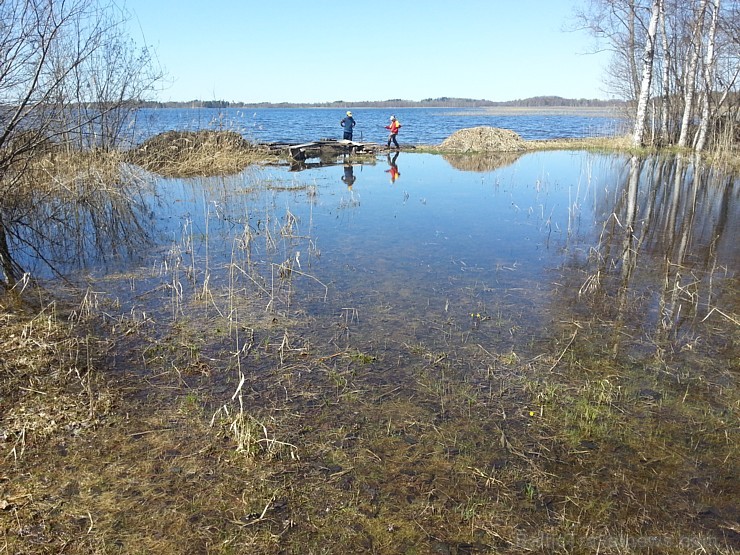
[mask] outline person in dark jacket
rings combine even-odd
[[[353,136],[353,129],[356,124],[351,111],[346,111],[346,117],[340,121],[340,125],[344,128],[343,139],[351,141]]]
[[[393,114],[390,118],[390,124],[384,127],[390,131],[387,143],[387,146],[390,150],[391,142],[393,142],[397,151],[400,148],[397,139],[397,135],[401,126],[401,125]]]
[[[341,179],[347,186],[351,191],[352,186],[356,180],[356,178],[354,175],[352,163],[346,162],[344,164],[344,174]]]

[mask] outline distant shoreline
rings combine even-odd
[[[567,115],[582,115],[612,117],[621,117],[621,106],[597,107],[575,106],[493,106],[476,108],[473,110],[481,110],[490,115],[500,115],[504,116],[517,115],[550,115],[554,116]],[[457,115],[464,116],[470,114],[470,109],[462,108],[458,111],[447,115]]]
[[[490,115],[582,115],[587,114],[592,116],[621,117],[622,106],[606,106],[602,107],[582,106],[455,106],[446,107],[421,105],[397,107],[365,106],[360,107],[351,105],[346,108],[368,110],[386,110],[394,108],[408,110],[412,109],[427,110],[441,109],[450,110],[446,115],[455,116],[466,116],[476,112],[484,112]],[[332,106],[281,106],[277,105],[269,106],[231,106],[218,108],[210,106],[193,106],[185,105],[171,106],[141,106],[147,109],[186,109],[248,109],[257,110],[261,109],[278,110],[290,109],[297,110],[332,110],[345,109]]]
[[[265,102],[233,102],[221,100],[204,101],[200,100],[163,102],[153,101],[139,103],[140,107],[151,108],[203,108],[274,109],[288,108],[333,109],[366,109],[415,108],[504,109],[508,110],[512,109],[527,110],[536,109],[549,111],[554,110],[591,109],[616,109],[625,105],[621,100],[584,99],[570,99],[554,96],[542,96],[510,101],[491,101],[483,99],[473,99],[444,97],[414,101],[399,99],[391,99],[379,101],[342,101],[303,103],[281,102],[277,103]]]

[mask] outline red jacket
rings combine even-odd
[[[396,134],[398,133],[401,126],[401,124],[397,121],[399,120],[394,120],[387,126],[385,126],[385,128],[390,130],[391,134]]]

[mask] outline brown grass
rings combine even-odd
[[[9,293],[0,305],[0,350],[4,353],[0,363],[0,396],[3,400],[0,440],[12,441],[11,450],[5,454],[9,460],[21,459],[27,441],[42,442],[49,438],[65,434],[74,434],[99,424],[115,404],[114,397],[100,381],[94,368],[96,359],[106,351],[105,343],[74,325],[62,323],[54,303],[35,314],[27,311]]]
[[[186,132],[171,131],[153,137],[128,153],[127,159],[149,171],[154,172],[166,177],[178,177],[224,175],[238,173],[251,164],[276,158],[266,150],[249,142],[236,132],[228,131],[208,131]]]
[[[641,393],[646,374],[601,357],[598,338],[585,335],[595,322],[562,327],[562,340],[536,356],[483,350],[472,343],[441,352],[422,344],[362,351],[356,347],[324,351],[308,344],[311,322],[264,317],[255,319],[243,358],[243,383],[236,374],[219,393],[213,387],[232,371],[229,353],[220,358],[201,352],[200,346],[228,332],[220,319],[182,321],[164,336],[148,326],[117,321],[116,366],[107,368],[91,354],[109,351],[112,345],[90,343],[83,318],[62,318],[51,307],[38,314],[10,312],[6,303],[0,331],[3,413],[0,419],[4,464],[0,477],[0,550],[10,553],[360,553],[636,553],[735,553],[731,539],[736,531],[732,461],[737,460],[737,388],[723,376],[677,384],[672,364],[654,374],[651,392]],[[250,448],[239,449],[248,427]]]
[[[579,149],[603,151],[630,151],[633,147],[631,146],[630,137],[623,136],[621,137],[597,137],[574,139],[565,138],[559,139],[537,140],[526,142],[527,150],[568,150]]]

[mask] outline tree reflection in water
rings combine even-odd
[[[621,182],[612,195],[599,199],[599,212],[604,218],[603,229],[597,245],[591,249],[584,266],[579,261],[571,260],[587,276],[577,289],[580,303],[586,305],[596,317],[612,324],[612,349],[615,357],[628,341],[635,347],[643,346],[646,338],[654,342],[679,341],[686,345],[698,338],[695,326],[711,315],[718,318],[722,313],[713,288],[717,274],[733,279],[733,268],[728,267],[737,254],[736,233],[731,224],[731,213],[737,200],[731,177],[723,176],[703,164],[700,158],[689,159],[685,156],[642,158],[636,155],[630,158]]]
[[[0,264],[2,268],[0,283],[11,288],[24,273],[36,277],[63,277],[73,271],[86,267],[115,268],[116,262],[144,252],[148,241],[152,212],[145,199],[146,180],[139,174],[123,166],[115,180],[102,182],[94,172],[83,176],[78,175],[68,180],[60,179],[50,180],[37,187],[26,187],[12,195],[7,195],[0,203]]]

